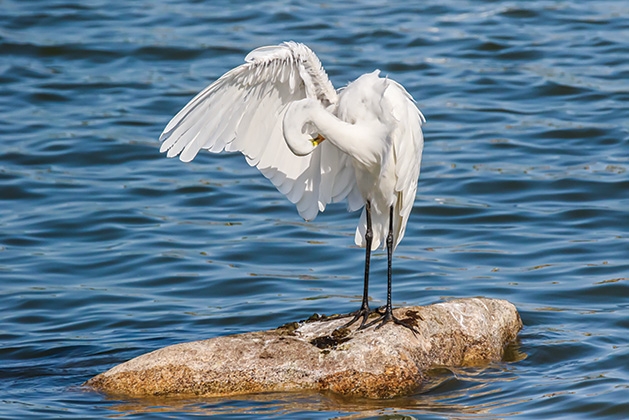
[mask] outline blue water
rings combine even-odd
[[[222,418],[571,418],[626,418],[629,414],[629,22],[629,3],[622,1],[423,1],[414,6],[379,1],[345,2],[271,1],[156,1],[0,0],[0,418],[192,418],[217,413]],[[348,214],[342,204],[331,206],[313,222],[302,222],[293,206],[238,154],[200,156],[189,165],[159,155],[157,138],[168,121],[195,93],[240,62],[252,48],[288,40],[305,42],[317,53],[337,88],[376,67],[408,88],[426,117],[424,158],[416,202],[405,237],[394,255],[394,304],[430,304],[454,297],[484,296],[511,300],[520,310],[525,328],[502,362],[483,367],[436,372],[429,386],[409,397],[385,401],[365,401],[318,394],[272,394],[221,399],[128,401],[110,398],[79,387],[85,380],[133,357],[170,344],[274,327],[318,313],[349,312],[359,306],[363,252],[352,244],[358,213]],[[371,295],[374,307],[384,302],[386,266],[382,251],[373,260]]]

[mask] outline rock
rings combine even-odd
[[[219,337],[201,341],[173,345],[132,359],[88,380],[84,385],[108,394],[130,397],[169,396],[225,396],[250,393],[309,390],[331,391],[342,394],[374,398],[388,398],[411,393],[421,387],[427,370],[436,366],[467,366],[501,360],[506,345],[515,339],[522,326],[519,315],[514,305],[506,301],[482,298],[455,299],[423,307],[407,307],[394,310],[395,316],[415,326],[418,335],[403,326],[390,323],[379,329],[371,328],[359,331],[353,326],[349,329],[334,330],[347,322],[348,318],[310,320],[285,325],[274,330]]]

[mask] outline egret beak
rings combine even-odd
[[[317,134],[317,137],[311,139],[311,141],[314,147],[318,146],[319,144],[325,140],[325,139],[321,134]]]

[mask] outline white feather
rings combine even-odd
[[[255,166],[296,206],[299,213],[305,220],[311,220],[330,203],[347,200],[347,210],[354,211],[363,207],[366,200],[371,202],[373,236],[372,249],[385,244],[390,206],[394,209],[394,247],[402,240],[415,197],[423,145],[422,125],[425,120],[412,98],[401,85],[389,79],[379,77],[379,71],[364,75],[338,93],[334,89],[315,54],[303,44],[289,42],[276,46],[261,47],[248,54],[244,64],[228,72],[193,98],[168,124],[161,136],[162,150],[169,158],[178,155],[182,161],[191,161],[202,148],[212,152],[241,151],[250,165]],[[307,127],[291,127],[296,121],[285,121],[287,109],[303,100],[312,100],[317,108],[308,109],[327,121],[327,128],[317,127],[323,123],[314,120],[306,125],[315,133],[329,132],[326,142],[299,157],[289,148],[286,127],[299,131]],[[356,244],[365,246],[366,216],[363,210],[355,237]]]
[[[337,95],[314,53],[304,45],[290,42],[277,46],[261,47],[248,54],[245,59],[246,63],[228,72],[193,98],[168,124],[160,137],[162,144],[160,151],[167,152],[168,157],[179,156],[182,161],[191,161],[202,148],[212,152],[239,151],[245,155],[248,163],[259,168],[264,175],[292,202],[296,204],[300,215],[308,220],[315,218],[319,210],[318,201],[330,202],[331,196],[319,197],[319,186],[322,168],[312,162],[320,162],[319,153],[303,157],[295,156],[288,148],[283,138],[280,124],[287,104],[308,97],[313,97],[328,105],[337,102]],[[345,159],[340,159],[341,152],[332,146],[327,155],[340,155],[331,159],[351,169],[351,164]],[[350,177],[345,177],[344,189],[350,191],[355,181]],[[345,168],[334,168],[338,171]]]

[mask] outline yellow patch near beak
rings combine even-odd
[[[320,134],[317,134],[317,137],[311,139],[312,144],[316,147],[317,146],[326,139]]]

